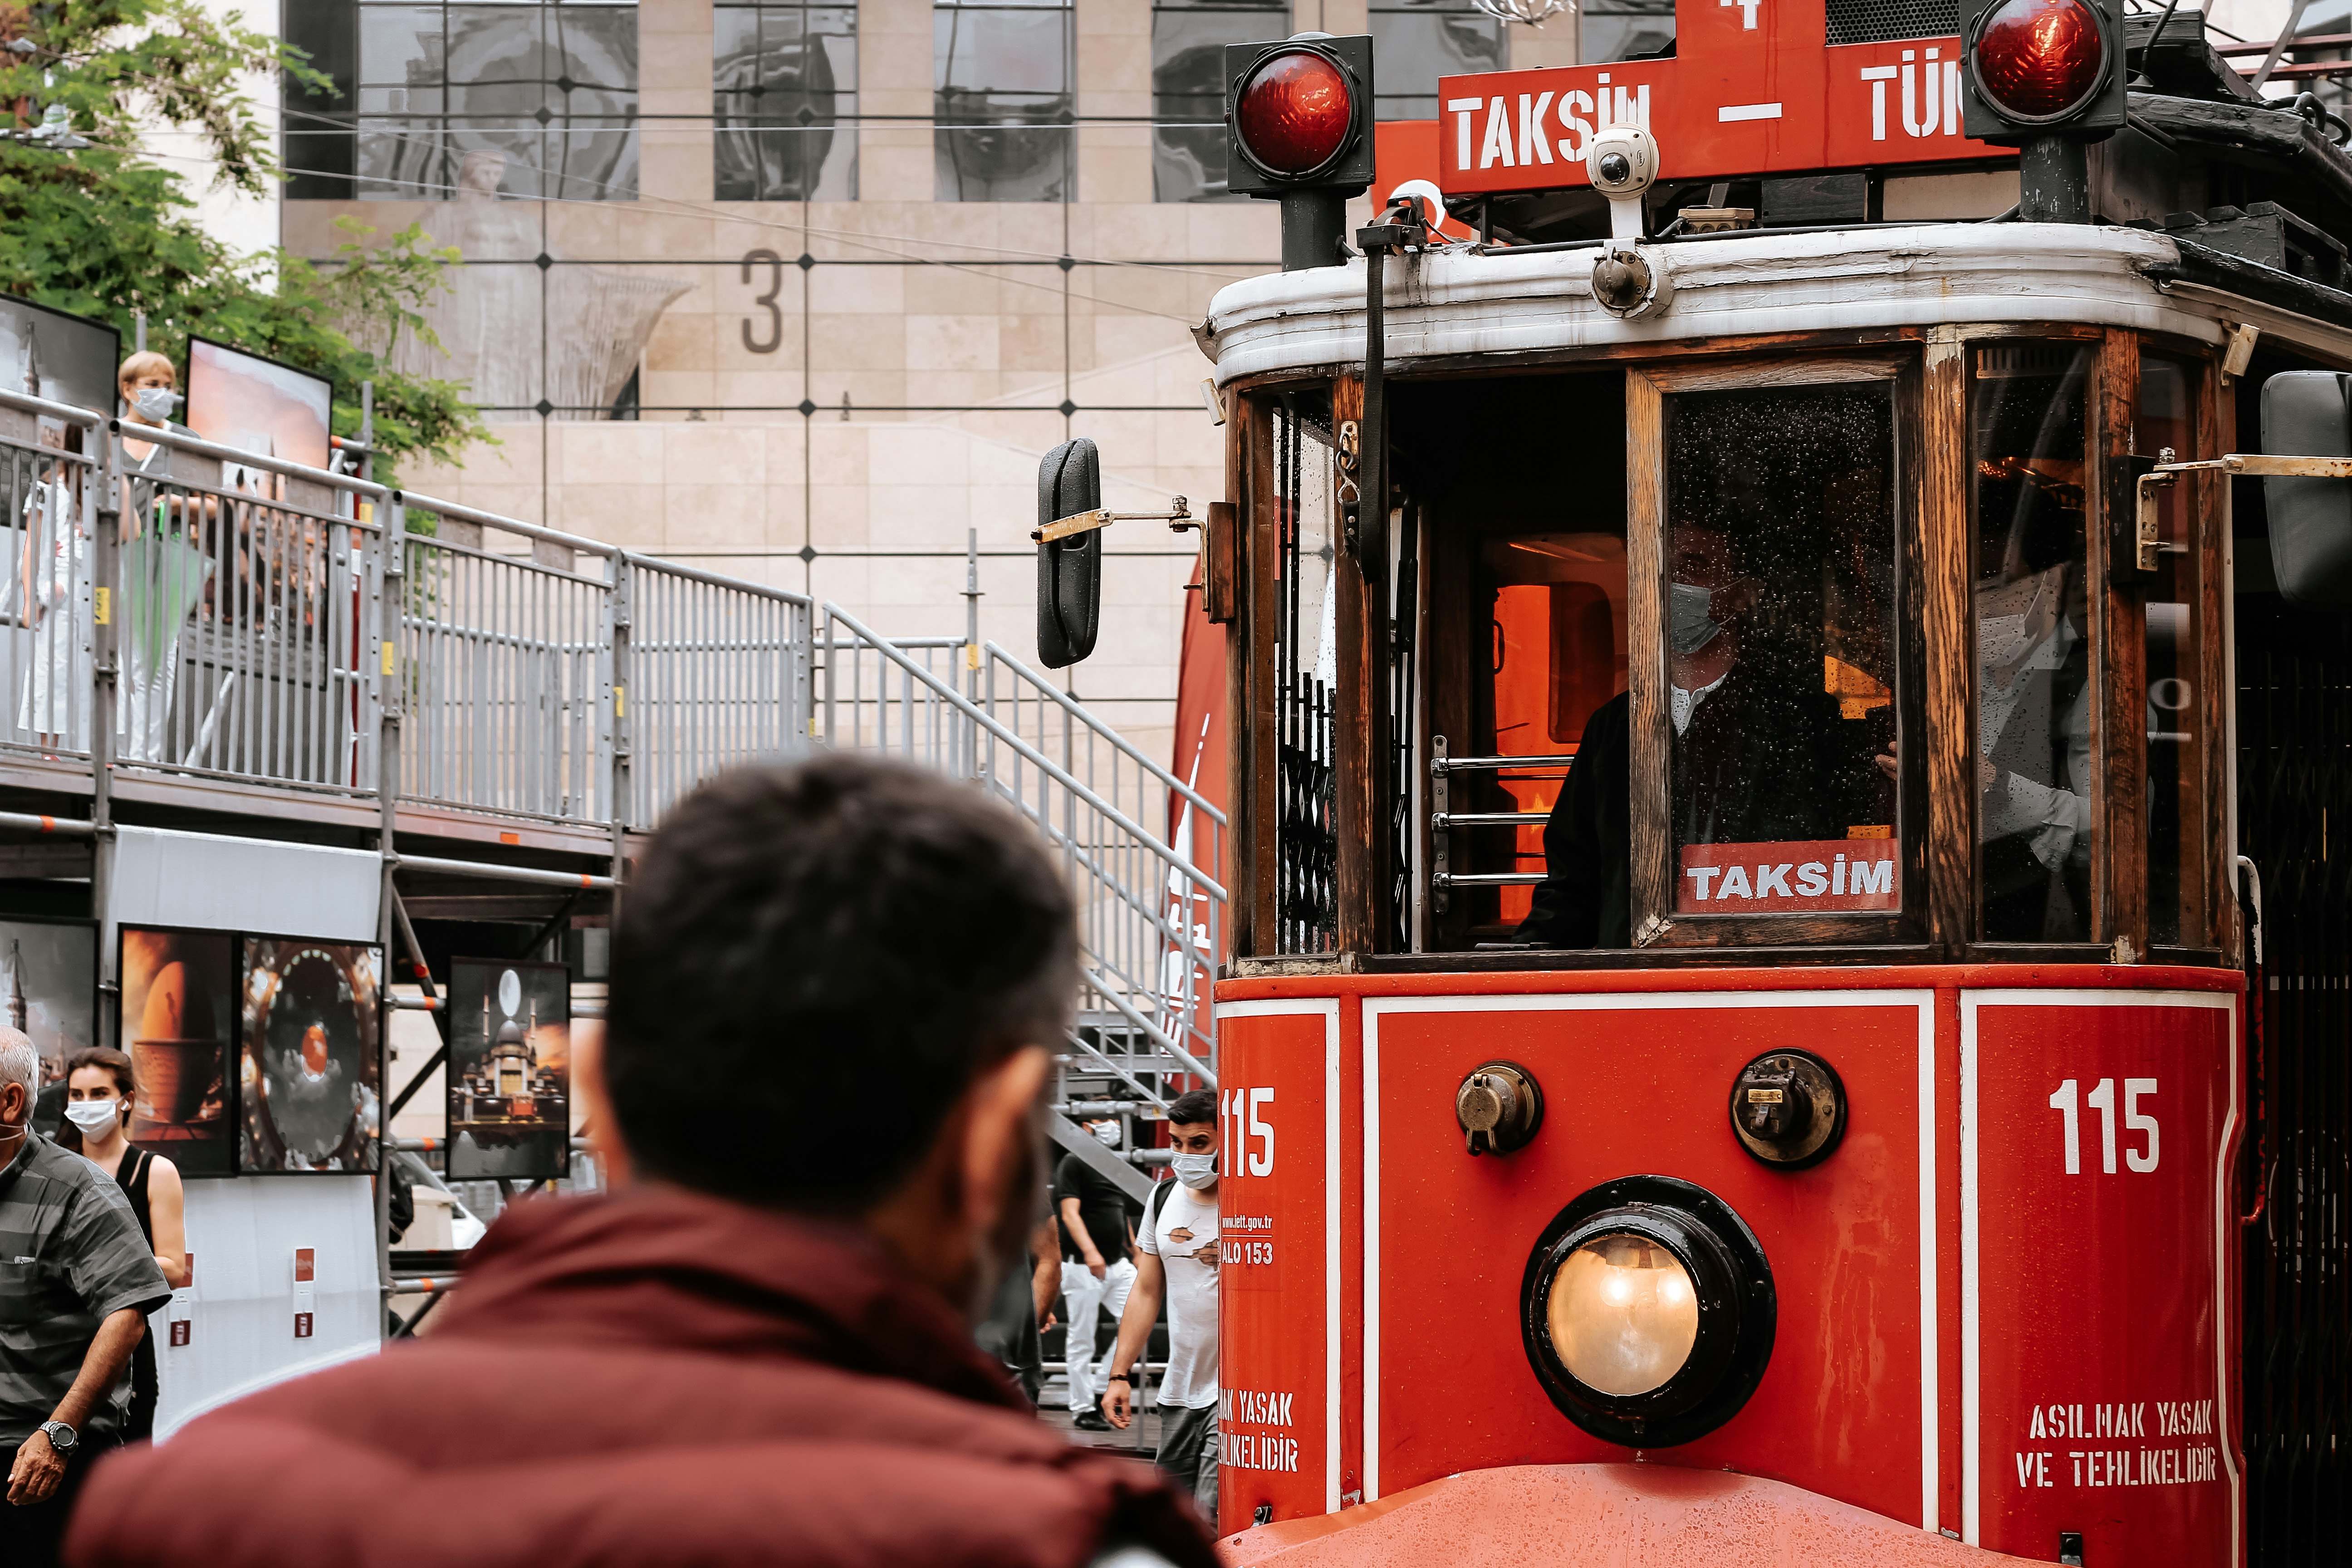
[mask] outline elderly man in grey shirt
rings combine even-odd
[[[11,1456],[5,1506],[0,1506],[0,1562],[19,1568],[55,1563],[74,1494],[98,1454],[118,1444],[129,1394],[128,1362],[145,1328],[144,1317],[169,1298],[169,1288],[119,1185],[90,1162],[61,1149],[29,1125],[39,1078],[37,1050],[23,1032],[0,1026],[0,1456]]]

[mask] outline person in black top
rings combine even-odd
[[[1056,1170],[1053,1193],[1063,1237],[1062,1290],[1068,1306],[1066,1331],[1067,1406],[1076,1427],[1091,1431],[1110,1429],[1097,1406],[1109,1371],[1108,1352],[1097,1356],[1097,1310],[1108,1307],[1112,1324],[1118,1324],[1137,1276],[1131,1256],[1133,1218],[1141,1212],[1113,1181],[1076,1154],[1065,1154]],[[1116,1149],[1122,1139],[1120,1124],[1115,1118],[1088,1123],[1088,1131],[1108,1147]]]
[[[1837,701],[1822,689],[1820,657],[1765,661],[1745,657],[1759,584],[1741,571],[1725,531],[1685,521],[1671,530],[1668,619],[1672,826],[1675,845],[1806,841],[1844,837],[1848,826],[1885,817],[1892,755],[1874,764],[1866,729],[1842,721]],[[1518,941],[1559,948],[1631,947],[1629,695],[1621,692],[1593,713],[1545,828],[1546,879],[1534,889],[1529,914],[1516,932]]]
[[[67,1062],[67,1123],[59,1137],[60,1146],[80,1153],[116,1181],[128,1201],[149,1247],[173,1289],[184,1288],[191,1278],[184,1233],[184,1196],[180,1174],[170,1160],[131,1146],[125,1136],[137,1092],[133,1066],[127,1055],[110,1048],[96,1047],[75,1052]],[[131,1396],[121,1436],[125,1442],[152,1438],[160,1384],[152,1332],[142,1337],[131,1356]]]

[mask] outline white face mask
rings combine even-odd
[[[87,1136],[97,1134],[110,1124],[119,1122],[121,1100],[113,1099],[100,1100],[70,1101],[65,1108],[66,1116]]]
[[[1173,1156],[1171,1166],[1178,1180],[1192,1190],[1202,1190],[1214,1184],[1217,1179],[1215,1155],[1211,1153],[1180,1153]]]
[[[1121,1129],[1117,1121],[1107,1121],[1094,1125],[1091,1130],[1097,1140],[1108,1147],[1117,1149],[1121,1142]]]
[[[134,408],[144,419],[160,422],[166,419],[173,408],[181,400],[179,395],[162,388],[145,387],[138,389],[132,399]]]
[[[1712,591],[1702,585],[1675,582],[1670,584],[1669,623],[1670,640],[1675,652],[1686,657],[1695,655],[1724,629],[1710,616]]]

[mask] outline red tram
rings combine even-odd
[[[1369,47],[1315,35],[1228,51],[1236,185],[1285,202],[1285,271],[1226,288],[1205,326],[1228,436],[1226,502],[1210,510],[1202,587],[1229,666],[1232,950],[1215,991],[1223,1107],[1223,1517],[1234,1563],[2019,1559],[2148,1568],[2336,1560],[2345,1542],[2343,1286],[2344,1093],[2341,984],[2341,880],[2326,875],[2325,814],[2342,791],[2340,691],[2351,562],[2351,169],[2325,107],[2255,99],[2187,13],[2126,16],[2093,0],[1971,0],[1957,36],[1921,37],[1914,9],[1685,5],[1667,57],[1442,82],[1442,184],[1465,243],[1407,199],[1344,237],[1338,202],[1363,188]],[[2294,884],[2295,980],[2257,995],[2260,877]],[[1040,578],[1062,627],[1087,587],[1074,554]],[[1046,476],[1045,519],[1095,504]]]

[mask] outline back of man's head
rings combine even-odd
[[[1070,894],[1034,830],[971,787],[912,767],[844,753],[797,763],[741,768],[700,789],[671,812],[627,888],[614,939],[605,1072],[619,1134],[646,1174],[751,1202],[818,1213],[853,1215],[878,1202],[917,1164],[973,1076],[1024,1045],[1053,1045],[1068,1019],[1077,976],[1075,912]]]
[[[37,1048],[25,1033],[11,1026],[0,1026],[0,1088],[12,1083],[22,1086],[28,1095],[37,1092],[40,1086],[41,1064]]]

